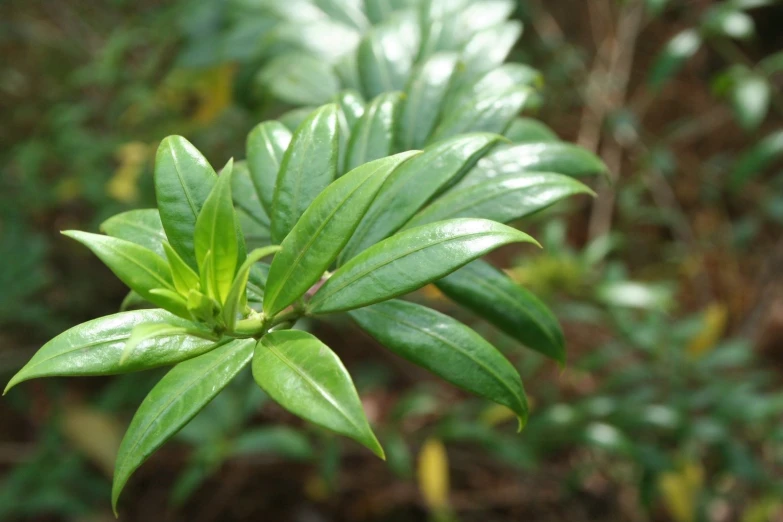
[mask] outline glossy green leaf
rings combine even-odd
[[[217,180],[216,173],[203,156],[191,143],[181,136],[169,136],[162,141],[157,151],[154,177],[156,196],[162,224],[170,244],[191,267],[196,268],[197,264],[194,249],[194,231],[197,218],[203,205]]]
[[[268,229],[270,224],[270,221],[251,176],[247,161],[238,161],[233,164],[233,170],[231,176],[231,188],[232,196],[235,208],[260,225]]]
[[[312,113],[317,107],[301,107],[286,112],[278,118],[280,123],[290,132],[294,132]]]
[[[282,244],[282,251],[275,256],[270,269],[263,310],[267,316],[272,316],[291,304],[318,281],[336,258],[351,236],[386,179],[399,165],[418,153],[407,152],[367,163],[353,170],[333,183],[317,197]]]
[[[436,125],[441,109],[444,97],[457,62],[457,56],[453,54],[435,54],[419,65],[414,71],[406,88],[399,122],[398,141],[400,150],[408,150],[423,147]]]
[[[180,317],[187,319],[191,319],[192,317],[187,308],[187,300],[180,294],[173,290],[161,288],[158,288],[150,290],[150,294],[155,296],[156,302],[160,307]]]
[[[739,123],[746,130],[756,129],[764,120],[768,112],[771,99],[771,87],[766,78],[762,75],[749,72],[735,76],[730,96],[732,107]]]
[[[506,406],[516,413],[520,420],[520,424],[524,426],[528,413],[528,406],[521,378],[510,362],[495,348],[469,327],[446,315],[418,304],[397,300],[392,300],[350,312],[350,316],[366,331],[387,348],[404,358],[428,370],[449,382],[472,393]]]
[[[484,261],[477,260],[436,282],[436,286],[447,296],[497,327],[526,346],[565,365],[565,343],[562,331],[557,320],[550,310],[533,294],[520,286],[503,273]]]
[[[238,224],[233,205],[231,186],[232,162],[230,162],[219,177],[217,183],[205,202],[196,222],[194,246],[200,274],[210,281],[210,286],[214,293],[213,297],[217,299],[220,303],[224,302],[234,278],[239,254],[239,247],[236,234]],[[211,251],[211,258],[209,263],[205,263],[205,256]]]
[[[145,341],[156,339],[155,345],[162,338],[180,337],[191,333],[188,328],[181,326],[164,323],[156,324],[140,324],[134,327],[121,352],[119,363],[121,366],[127,363],[129,358],[133,355],[133,351],[141,344]],[[212,339],[213,342],[218,339]]]
[[[167,239],[161,221],[160,214],[157,209],[140,209],[127,211],[116,215],[103,222],[100,226],[100,231],[107,235],[135,243],[151,250],[162,257],[164,256],[163,244]]]
[[[346,170],[351,170],[370,161],[388,156],[392,151],[394,144],[394,132],[399,116],[399,110],[402,94],[398,92],[380,94],[367,107],[366,111],[353,128],[347,147]]]
[[[267,88],[275,98],[293,105],[318,105],[328,102],[339,90],[339,81],[329,64],[322,58],[301,52],[290,52],[276,57],[267,64],[260,74],[259,79]]]
[[[494,93],[506,91],[514,87],[530,87],[538,90],[543,84],[543,78],[540,72],[527,65],[515,63],[506,63],[486,73],[477,81],[471,85],[464,86],[460,92],[450,93],[445,104],[445,111],[450,112],[458,109],[465,103],[471,103],[471,100]]]
[[[486,0],[479,2],[464,2],[465,5],[461,5],[457,2],[450,2],[450,12],[437,15],[423,27],[425,34],[423,38],[421,56],[429,56],[436,52],[461,50],[470,39],[478,32],[502,24],[514,10],[515,2],[508,0]]]
[[[528,216],[570,196],[578,194],[593,194],[591,189],[577,180],[567,176],[551,173],[528,172],[526,173],[505,175],[487,179],[483,182],[464,187],[459,187],[438,199],[414,217],[405,225],[405,229],[446,219],[457,218],[482,218],[505,223]]]
[[[313,111],[308,117],[296,130],[289,146],[284,155],[276,183],[272,212],[270,216],[272,221],[272,241],[279,245],[310,204],[335,178],[337,173],[338,147],[337,105],[330,104]]]
[[[469,99],[452,111],[446,114],[430,139],[430,144],[465,132],[491,132],[500,134],[504,133],[512,121],[532,98],[534,91],[527,87],[516,87],[506,90],[499,91]]]
[[[462,78],[467,81],[477,78],[502,64],[522,33],[522,26],[519,21],[513,20],[485,29],[476,33],[465,46],[462,55],[462,61],[464,65],[464,74]]]
[[[238,316],[242,313],[247,300],[247,295],[246,290],[251,270],[254,264],[263,258],[279,251],[282,247],[274,245],[257,249],[249,253],[247,258],[238,270],[227,297],[223,311],[224,321],[229,332],[233,330],[235,324]]]
[[[369,248],[338,269],[321,287],[305,308],[312,314],[322,314],[353,309],[396,297],[412,291],[442,277],[458,268],[498,247],[515,242],[536,242],[531,237],[517,230],[495,222],[479,219],[457,219],[425,225],[399,233]]]
[[[133,472],[154,452],[186,424],[230,382],[251,359],[255,341],[251,339],[231,341],[201,356],[179,364],[167,373],[150,392],[137,410],[123,439],[118,452],[112,489],[112,504],[116,514],[119,495]]]
[[[291,141],[291,133],[282,123],[275,121],[266,121],[256,126],[247,137],[246,151],[247,155],[247,163],[256,192],[267,214],[271,214],[276,182],[283,156]]]
[[[701,37],[697,31],[693,29],[686,29],[678,34],[670,40],[655,60],[651,67],[648,79],[648,84],[654,89],[659,89],[675,75],[677,74],[687,60],[697,52],[701,45],[702,41]]]
[[[360,94],[353,90],[344,90],[337,95],[335,101],[343,111],[346,118],[346,123],[351,130],[365,112],[365,104]]]
[[[419,36],[416,24],[412,21],[404,18],[389,21],[380,26],[375,27],[367,33],[359,45],[357,57],[360,79],[364,96],[369,100],[383,93],[403,90],[409,76],[418,44]]]
[[[186,297],[190,290],[199,288],[199,277],[197,273],[187,265],[168,243],[163,243],[163,247],[170,266],[174,286],[177,292]]]
[[[746,183],[760,174],[773,163],[777,159],[783,157],[783,131],[777,131],[765,137],[749,149],[741,154],[732,169],[730,176],[730,187],[735,191],[743,187]]]
[[[504,135],[513,143],[557,142],[559,139],[556,133],[546,125],[534,119],[525,117],[514,118]]]
[[[479,161],[478,165],[467,174],[459,183],[458,188],[485,182],[497,177],[525,172],[549,172],[561,174],[573,177],[583,177],[607,173],[607,168],[601,159],[593,153],[581,147],[565,142],[531,143],[515,145],[499,146]]]
[[[370,246],[389,236],[398,230],[421,208],[434,197],[463,176],[502,138],[494,134],[475,133],[462,135],[441,141],[426,148],[422,154],[405,163],[393,173],[373,203],[340,256],[339,264],[342,264]]]
[[[282,406],[297,416],[355,440],[368,448],[379,457],[384,458],[384,453],[364,414],[359,396],[347,371],[337,356],[324,344],[307,332],[292,330],[282,330],[268,333],[257,343],[252,365],[254,379],[265,392]]]
[[[164,324],[185,328],[195,328],[195,324],[159,309],[149,309],[123,312],[95,319],[70,328],[46,343],[10,381],[5,391],[21,382],[35,378],[58,376],[85,376],[108,375],[144,370],[176,363],[199,355],[211,349],[215,342],[188,335],[177,335],[141,343],[121,366],[120,358],[124,347],[134,328],[139,325],[159,325]]]
[[[151,289],[161,288],[175,291],[169,265],[166,261],[152,251],[134,243],[120,239],[79,231],[64,231],[63,234],[76,240],[89,248],[121,281],[147,301],[160,306],[165,306],[156,296],[150,293]]]

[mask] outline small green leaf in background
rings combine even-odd
[[[730,95],[732,107],[739,123],[744,130],[754,130],[762,123],[768,112],[771,99],[771,87],[765,76],[747,71],[747,72],[735,75]]]
[[[399,233],[369,248],[338,269],[316,293],[306,307],[310,314],[322,314],[353,309],[396,297],[412,291],[442,277],[458,268],[498,247],[515,242],[536,242],[531,237],[517,230],[495,222],[478,219],[457,219],[428,224]]]
[[[506,223],[525,217],[548,207],[570,196],[578,194],[595,194],[589,187],[570,177],[554,173],[524,172],[519,174],[504,175],[487,179],[483,182],[456,188],[437,200],[411,219],[405,226],[406,229],[441,220],[455,218],[479,218]]]
[[[508,407],[519,417],[520,425],[525,425],[528,413],[528,407],[521,378],[511,363],[495,348],[469,327],[446,315],[418,304],[397,300],[392,300],[349,312],[350,316],[366,331],[386,347],[406,359],[429,370],[449,382],[470,392]]]
[[[655,90],[659,89],[675,75],[677,74],[687,60],[693,56],[700,48],[702,41],[701,37],[697,31],[693,29],[686,29],[678,34],[670,40],[658,56],[651,67],[647,82],[649,86]]]
[[[284,155],[276,183],[272,211],[270,215],[272,222],[272,242],[279,245],[313,200],[336,178],[338,157],[337,105],[329,104],[313,111],[295,131],[290,144]]]
[[[348,142],[345,169],[351,170],[369,161],[385,157],[391,154],[394,144],[394,133],[399,115],[399,109],[402,96],[400,92],[382,93],[370,102],[365,111],[353,128]]]
[[[189,329],[197,325],[162,310],[154,309],[123,312],[88,321],[67,330],[46,343],[8,383],[5,392],[20,382],[39,377],[109,375],[149,369],[182,361],[204,353],[214,345],[214,341],[187,335],[177,335],[147,343],[143,343],[139,349],[134,351],[121,366],[120,359],[123,349],[134,328],[140,325],[167,325]]]
[[[534,119],[525,117],[519,117],[514,119],[504,134],[512,143],[528,143],[555,142],[559,141],[557,134],[546,125]]]
[[[210,296],[222,303],[225,301],[234,278],[239,254],[239,247],[236,234],[237,222],[231,192],[231,178],[233,162],[229,162],[219,177],[212,191],[205,202],[196,222],[194,246],[200,274],[209,281],[209,286],[215,294]],[[210,261],[206,262],[207,252],[211,253]]]
[[[777,159],[783,157],[783,131],[777,131],[765,137],[746,151],[742,153],[734,165],[730,174],[730,186],[735,192],[743,187],[746,183],[760,174]]]
[[[418,46],[419,35],[414,23],[402,17],[387,22],[374,28],[368,32],[359,45],[357,53],[357,59],[360,80],[365,98],[371,99],[385,92],[400,91],[404,89],[412,67],[415,51]]]
[[[462,77],[467,80],[472,80],[481,76],[485,73],[500,66],[504,61],[522,33],[522,25],[519,21],[513,20],[477,32],[465,46],[461,59],[464,65],[464,71]]]
[[[264,391],[282,406],[296,415],[316,424],[351,438],[367,447],[380,458],[384,458],[384,453],[365,416],[360,399],[349,374],[337,356],[325,345],[309,333],[295,330],[283,330],[267,333],[257,344],[252,366],[254,379]]]
[[[314,451],[311,444],[307,437],[300,431],[284,426],[264,426],[243,431],[231,444],[231,455],[237,457],[246,457],[251,455],[264,454],[280,455],[288,459],[299,461],[306,461],[312,459]]]
[[[251,359],[255,342],[253,339],[231,341],[201,356],[179,364],[167,373],[149,393],[134,416],[120,446],[116,461],[114,479],[112,487],[112,504],[116,515],[119,495],[132,474],[147,458],[185,425],[227,385]]]
[[[565,340],[558,321],[549,309],[533,294],[520,286],[503,273],[482,260],[477,260],[436,282],[437,287],[448,297],[494,325],[529,348],[539,352],[565,365]]]
[[[248,168],[259,198],[267,214],[271,215],[276,182],[283,156],[291,141],[291,132],[278,121],[266,121],[256,126],[247,137],[246,149]]]
[[[301,52],[291,52],[274,57],[259,74],[259,79],[276,98],[292,105],[319,105],[327,102],[339,91],[339,81],[329,64],[321,58]]]
[[[451,77],[457,63],[457,57],[454,53],[432,55],[415,69],[406,87],[399,123],[397,140],[400,150],[408,150],[423,147],[436,125],[440,112],[445,94],[448,89]]]
[[[100,231],[109,236],[135,243],[151,250],[162,257],[164,256],[163,244],[167,239],[161,221],[160,214],[157,209],[140,209],[127,211],[116,215],[103,222],[100,226]]]
[[[251,231],[257,233],[266,233],[267,237],[271,223],[265,208],[258,194],[246,161],[239,161],[234,163],[233,170],[231,175],[232,187],[231,191],[234,204],[240,223],[244,220],[248,220],[253,223],[253,227],[248,227]],[[262,228],[264,232],[260,232]],[[274,174],[276,178],[276,171]]]
[[[386,179],[398,166],[419,152],[403,153],[364,164],[335,181],[320,194],[305,212],[291,232],[282,243],[282,251],[276,255],[271,265],[264,303],[264,311],[267,316],[272,316],[291,304],[317,282],[336,258],[354,231]]]
[[[197,268],[194,246],[194,231],[197,218],[203,205],[217,180],[216,173],[203,156],[191,143],[181,136],[169,136],[162,141],[157,151],[154,176],[156,196],[162,224],[170,244],[192,268]]]
[[[483,155],[502,139],[499,135],[487,133],[471,133],[444,140],[427,147],[421,155],[411,159],[394,172],[378,195],[341,255],[339,264],[342,264],[370,246],[398,231],[415,213],[440,192],[457,181],[469,171]]]
[[[120,280],[146,300],[154,304],[162,303],[149,291],[159,288],[175,290],[169,266],[166,261],[152,251],[134,243],[124,240],[101,235],[78,231],[64,231],[63,234],[76,240],[89,248],[95,255],[101,259]]]

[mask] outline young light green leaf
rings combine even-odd
[[[282,123],[275,121],[266,121],[256,126],[248,136],[246,145],[247,161],[251,177],[258,196],[265,210],[267,215],[271,215],[276,182],[283,156],[291,141],[291,133]]]
[[[148,309],[123,312],[88,321],[67,330],[45,344],[17,374],[11,379],[6,388],[5,393],[18,383],[35,378],[58,376],[85,376],[108,375],[143,370],[176,363],[199,355],[211,349],[215,342],[203,338],[186,335],[177,335],[141,344],[121,366],[120,361],[122,351],[134,328],[139,325],[168,325],[185,328],[196,328],[194,324],[160,309]]]
[[[112,489],[112,505],[116,515],[119,495],[133,472],[154,452],[186,424],[230,382],[251,359],[255,341],[251,339],[230,341],[206,354],[179,364],[167,373],[149,393],[134,416],[120,446],[115,465],[115,471]]]
[[[215,321],[216,309],[215,302],[211,298],[197,290],[191,289],[187,297],[187,308],[189,313],[195,320],[209,324],[213,324]]]
[[[555,360],[565,365],[565,340],[557,320],[550,310],[533,294],[520,286],[503,273],[482,260],[476,260],[435,283],[438,288],[447,296],[497,327],[526,346]]]
[[[476,133],[457,136],[437,143],[425,149],[423,153],[400,166],[390,177],[372,204],[345,248],[339,258],[339,264],[342,264],[370,246],[398,231],[421,207],[468,172],[502,137],[487,133]]]
[[[418,304],[397,300],[391,300],[350,312],[350,316],[366,331],[383,345],[405,359],[425,368],[449,382],[470,392],[508,407],[519,417],[521,426],[525,424],[528,413],[528,406],[521,378],[510,362],[495,348],[469,327],[446,315]]]
[[[419,65],[414,71],[407,85],[403,102],[399,125],[398,140],[400,150],[407,150],[423,147],[434,128],[440,113],[444,97],[457,62],[457,56],[453,54],[435,54]]]
[[[291,232],[282,243],[282,251],[276,255],[271,265],[264,303],[264,311],[267,316],[272,316],[291,304],[317,282],[336,258],[351,236],[386,179],[398,166],[419,152],[415,151],[399,154],[367,163],[357,168],[335,181],[320,194],[305,212]]]
[[[372,304],[408,293],[444,276],[471,261],[500,246],[516,242],[536,242],[531,237],[517,230],[495,222],[479,219],[456,219],[426,225],[399,233],[369,248],[338,269],[323,285],[305,307],[310,314],[322,314],[348,310]]]
[[[187,296],[190,290],[199,288],[199,276],[181,258],[167,242],[163,242],[163,247],[170,266],[173,282],[175,289],[183,296]]]
[[[79,231],[64,231],[63,234],[76,240],[86,246],[109,267],[112,272],[125,284],[146,300],[159,306],[166,304],[149,291],[156,288],[175,290],[169,266],[166,261],[152,251],[139,245],[121,239]]]
[[[272,221],[272,241],[279,245],[309,205],[336,177],[339,150],[338,145],[337,106],[331,103],[314,111],[308,117],[297,129],[283,158],[276,185],[272,212],[270,216]]]
[[[583,177],[607,173],[607,167],[600,158],[593,153],[581,147],[566,142],[550,142],[500,146],[487,155],[463,178],[455,189],[486,182],[496,177],[525,172],[549,172],[566,175],[572,177]]]
[[[506,223],[522,218],[546,208],[563,199],[576,194],[595,194],[589,187],[570,177],[554,173],[524,172],[520,174],[505,175],[487,179],[483,182],[456,189],[438,199],[414,217],[405,225],[405,229],[452,218],[480,218]]]
[[[527,87],[515,87],[510,89],[498,91],[471,98],[452,111],[446,114],[432,135],[429,142],[433,143],[455,135],[471,131],[481,131],[502,134],[507,129],[511,122],[532,98],[534,94],[533,90]]]
[[[649,76],[647,82],[654,90],[658,90],[676,74],[681,69],[685,62],[695,54],[701,46],[702,40],[697,30],[693,29],[686,29],[671,39],[658,56],[651,67]]]
[[[215,172],[200,152],[182,136],[169,136],[162,141],[157,151],[154,178],[156,195],[162,224],[170,244],[191,267],[196,268],[197,264],[193,246],[195,224],[202,207],[217,180]]]
[[[194,247],[201,277],[209,282],[208,286],[212,291],[211,296],[217,299],[220,303],[224,302],[234,278],[239,250],[236,232],[238,224],[234,210],[231,191],[231,180],[232,162],[228,163],[205,202],[196,222]],[[206,259],[207,253],[212,253],[208,264]]]
[[[555,142],[559,141],[557,134],[547,126],[540,122],[534,119],[525,117],[519,117],[514,119],[504,134],[512,143],[526,143],[549,142]]]
[[[227,297],[223,312],[224,321],[229,332],[233,330],[238,315],[242,313],[244,307],[247,301],[247,296],[246,289],[251,269],[255,263],[267,256],[279,251],[281,247],[275,245],[256,249],[248,254],[248,256],[244,263],[240,266]]]
[[[158,288],[150,290],[150,294],[154,295],[159,305],[163,308],[180,317],[187,319],[191,319],[192,317],[187,308],[187,301],[182,295],[175,291],[161,288]]]
[[[380,95],[370,102],[365,112],[353,128],[348,142],[345,169],[350,170],[370,161],[388,156],[392,151],[394,144],[394,131],[397,126],[399,114],[399,108],[402,98],[402,92],[389,92]]]
[[[162,257],[164,256],[163,243],[167,241],[162,225],[159,211],[155,209],[140,209],[127,211],[116,215],[103,222],[100,226],[100,231],[107,235],[135,243],[151,250]]]
[[[415,21],[404,18],[398,18],[375,27],[367,33],[359,45],[357,57],[360,80],[365,98],[371,99],[385,92],[399,91],[403,90],[411,70],[416,50],[418,46],[419,35]]]
[[[257,344],[252,364],[253,376],[260,387],[283,407],[306,420],[351,438],[364,445],[381,458],[386,457],[364,414],[361,402],[349,374],[337,356],[324,344],[307,332],[292,330],[282,330],[268,333]]]

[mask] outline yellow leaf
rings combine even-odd
[[[80,405],[65,405],[62,420],[62,431],[72,444],[105,473],[109,478],[113,476],[115,459],[122,437],[122,429],[118,422],[111,416],[103,412]]]
[[[232,102],[232,87],[237,65],[230,63],[226,63],[214,68],[206,70],[196,85],[196,92],[199,99],[198,107],[193,117],[195,123],[206,125],[214,121]]]
[[[138,196],[138,180],[143,171],[146,160],[147,161],[150,149],[149,145],[139,142],[130,142],[120,146],[116,153],[116,156],[119,162],[119,166],[112,177],[107,183],[106,188],[107,193],[112,197],[117,200],[124,203],[131,203],[137,200]]]
[[[725,305],[721,303],[712,303],[705,309],[702,328],[690,342],[687,348],[687,352],[690,357],[695,359],[700,357],[712,350],[715,347],[722,337],[726,327],[728,311]]]
[[[696,522],[697,501],[703,485],[703,469],[699,463],[686,463],[680,470],[661,474],[659,478],[659,487],[665,504],[673,520],[677,522]]]
[[[783,502],[773,497],[768,497],[755,502],[748,507],[742,514],[741,522],[771,522],[776,520],[780,520],[783,515]]]
[[[498,404],[494,404],[482,411],[480,418],[482,422],[488,426],[493,427],[505,422],[516,418],[516,414],[512,410],[505,406]]]
[[[428,439],[422,447],[418,459],[418,476],[419,488],[426,504],[429,509],[434,512],[446,511],[448,508],[449,480],[448,459],[445,448],[441,441],[436,439]]]

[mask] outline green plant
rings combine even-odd
[[[89,247],[141,299],[159,308],[121,312],[76,326],[50,341],[12,378],[6,390],[22,381],[43,376],[114,374],[176,364],[143,401],[126,434],[116,462],[113,503],[131,474],[152,452],[179,430],[252,360],[253,377],[272,399],[301,417],[359,441],[383,458],[384,452],[368,424],[351,379],[338,357],[312,334],[292,329],[297,319],[347,311],[363,327],[393,351],[421,365],[450,382],[514,410],[522,427],[528,414],[521,379],[506,359],[471,329],[449,317],[416,304],[392,300],[452,272],[501,245],[535,240],[523,233],[484,216],[507,222],[548,206],[568,195],[590,191],[567,176],[546,173],[526,174],[516,185],[497,187],[490,196],[510,199],[507,205],[484,206],[469,187],[440,193],[465,175],[467,166],[501,138],[487,134],[460,135],[420,151],[405,152],[361,164],[338,178],[339,133],[337,105],[327,105],[313,111],[289,138],[276,122],[262,123],[248,138],[248,164],[229,162],[218,175],[195,148],[182,137],[167,137],[159,147],[154,171],[158,209],[128,211],[110,219],[101,226],[108,236],[70,230],[63,233]],[[524,343],[562,362],[564,355],[563,337],[552,314],[531,296],[515,303],[512,295],[499,318],[503,328],[514,313],[534,326],[538,338],[521,336]],[[246,234],[261,245],[247,253],[242,216],[268,217],[268,235]],[[468,272],[466,296],[492,303],[497,297],[470,281]],[[439,210],[438,203],[447,197],[468,203]],[[503,292],[504,278],[499,272],[492,286]],[[259,262],[274,253],[270,266]]]

